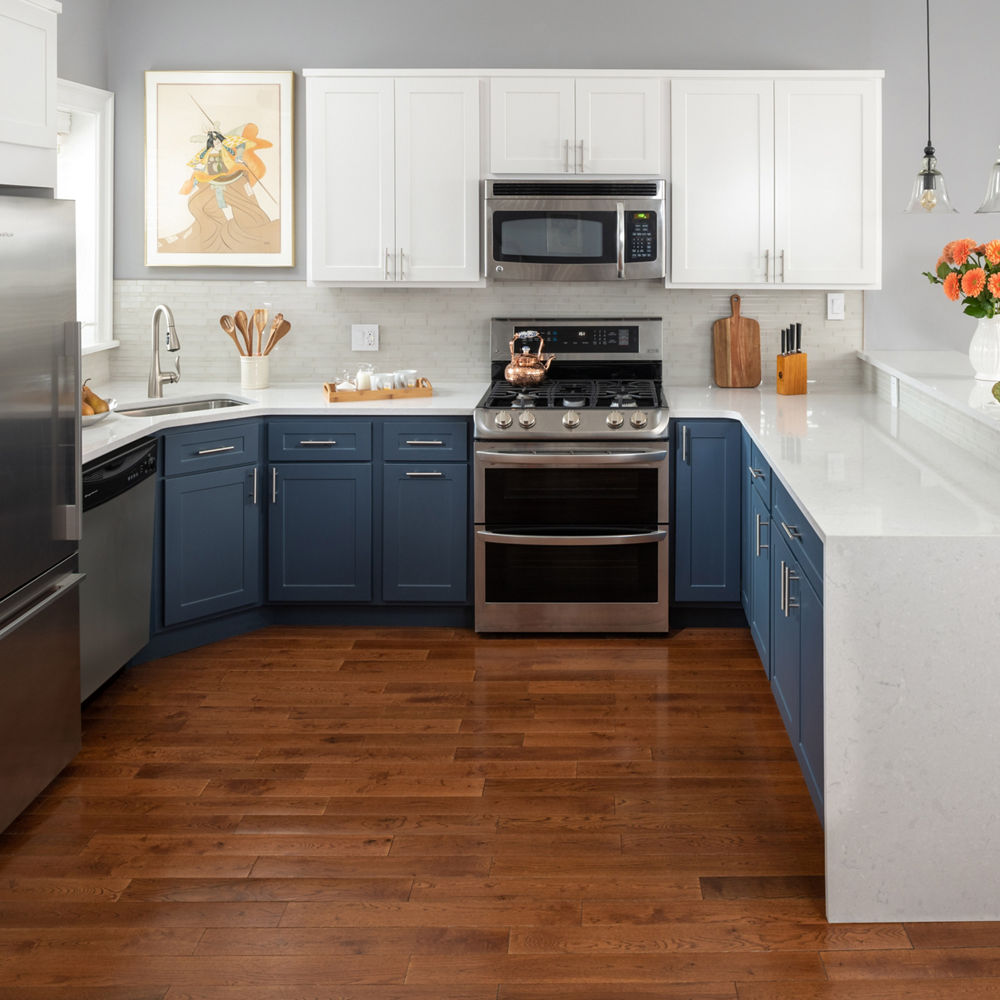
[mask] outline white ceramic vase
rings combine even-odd
[[[991,318],[980,318],[969,346],[969,358],[975,370],[975,378],[992,382],[1000,381],[1000,314]]]

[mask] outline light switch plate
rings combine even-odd
[[[845,297],[844,293],[827,293],[827,320],[845,320]]]
[[[351,330],[352,343],[350,348],[354,351],[379,351],[379,324],[352,324]]]

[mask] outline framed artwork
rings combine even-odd
[[[294,265],[293,146],[293,73],[289,71],[260,72],[218,71],[149,71],[145,73],[146,119],[145,261],[147,266],[290,266]]]

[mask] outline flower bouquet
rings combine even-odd
[[[992,318],[1000,309],[1000,240],[994,240],[984,244],[978,244],[973,239],[960,239],[948,243],[943,250],[934,272],[922,272],[933,284],[942,284],[945,295],[952,301],[957,301],[964,296],[964,313],[979,318]]]

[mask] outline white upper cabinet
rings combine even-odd
[[[0,184],[22,185],[54,188],[56,177],[56,135],[57,17],[62,5],[52,0],[0,0]]]
[[[671,86],[671,283],[680,284],[754,285],[773,284],[800,287],[878,287],[881,281],[881,79],[871,74],[857,77],[700,77],[673,79]]]
[[[479,136],[479,79],[455,77],[350,77],[311,75],[307,79],[307,278],[315,282],[446,283],[480,280],[479,214],[480,140]]]
[[[543,173],[660,174],[662,159],[662,81],[654,77],[575,77],[492,77],[491,82],[491,146],[490,165],[492,173],[539,174]]]

